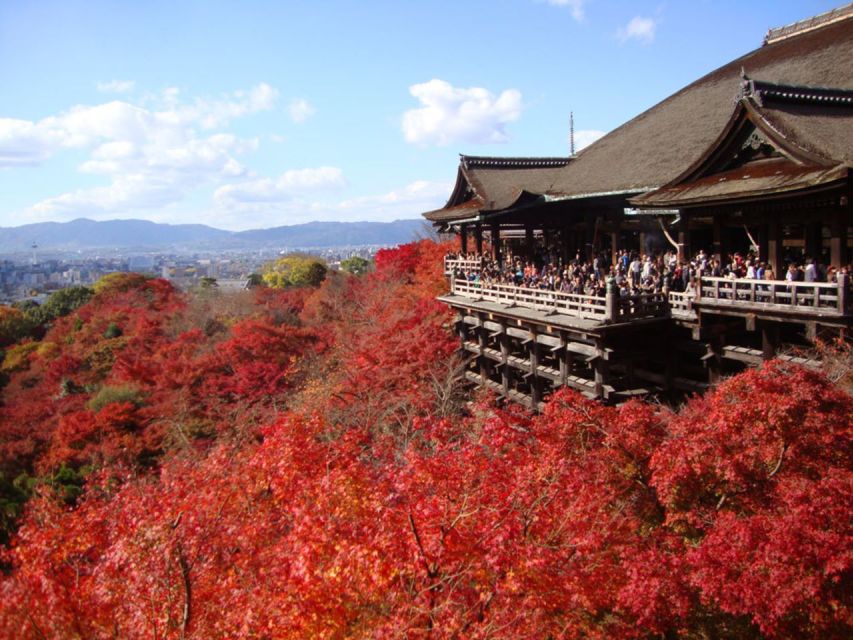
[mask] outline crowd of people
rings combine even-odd
[[[646,293],[684,292],[692,290],[700,277],[716,277],[813,282],[835,282],[839,273],[849,273],[849,268],[827,267],[811,258],[796,260],[791,257],[783,274],[775,273],[770,264],[759,259],[755,252],[732,253],[723,261],[701,250],[689,260],[681,259],[675,251],[643,254],[622,249],[613,265],[609,254],[596,254],[590,259],[586,259],[578,252],[573,259],[566,261],[553,254],[538,253],[534,260],[507,254],[499,262],[489,255],[454,253],[446,255],[450,259],[464,259],[472,263],[469,268],[457,267],[452,274],[457,278],[473,283],[494,284],[509,284],[521,287],[586,295],[605,296],[608,279],[613,278],[622,296]]]

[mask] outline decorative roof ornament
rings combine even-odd
[[[570,134],[569,138],[570,148],[570,156],[573,157],[575,156],[575,142],[574,131],[573,112],[570,111]]]

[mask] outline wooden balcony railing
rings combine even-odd
[[[662,317],[668,314],[668,305],[665,294],[642,294],[623,297],[616,295],[600,296],[573,294],[555,291],[521,287],[509,284],[469,282],[463,279],[451,278],[451,292],[455,295],[492,302],[510,307],[522,307],[545,312],[607,322],[615,322],[648,317]]]
[[[482,267],[482,261],[478,258],[471,259],[455,258],[445,258],[444,263],[444,271],[445,275],[449,276],[453,274],[458,270],[465,272],[470,272],[479,273]]]
[[[618,315],[616,319],[623,320],[656,317],[664,317],[669,315],[669,307],[667,297],[665,293],[645,293],[626,296],[616,296],[617,301]]]
[[[695,319],[695,312],[693,308],[693,304],[695,297],[694,291],[678,292],[670,291],[667,296],[671,315],[678,318],[685,319]]]
[[[718,306],[733,306],[749,309],[784,312],[799,315],[846,315],[850,310],[849,303],[851,296],[849,280],[847,274],[841,274],[837,283],[812,282],[793,282],[773,280],[738,279],[702,277],[696,302]]]
[[[553,313],[559,313],[576,317],[599,320],[604,320],[606,315],[605,298],[603,297],[569,294],[557,291],[543,290],[498,283],[477,283],[453,278],[451,282],[451,292],[455,295],[484,300],[510,306],[515,306]]]
[[[641,318],[672,317],[684,320],[695,320],[696,306],[729,307],[752,313],[784,312],[789,315],[810,316],[853,316],[853,292],[847,274],[840,275],[838,283],[772,281],[766,280],[702,277],[697,287],[686,292],[651,293],[622,296],[615,294],[604,296],[582,295],[516,286],[511,284],[470,282],[462,278],[455,278],[456,269],[479,273],[480,261],[476,259],[446,259],[445,265],[451,280],[452,294],[513,306],[605,322],[618,322]]]

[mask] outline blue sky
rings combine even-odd
[[[578,0],[390,1],[236,2],[172,0],[168,2],[1,0],[0,17],[0,227],[48,220],[140,218],[173,223],[200,222],[227,229],[247,229],[322,220],[389,220],[412,217],[444,203],[452,187],[459,155],[566,155],[569,113],[574,111],[578,145],[592,141],[707,72],[760,45],[766,30],[834,8],[841,0],[639,1]]]

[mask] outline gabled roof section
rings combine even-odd
[[[444,208],[422,214],[432,222],[452,223],[470,219],[478,213],[504,209],[516,203],[523,194],[539,195],[552,192],[560,171],[572,160],[568,157],[533,157],[529,158],[469,156],[461,155],[455,186]]]
[[[654,191],[633,198],[630,203],[640,207],[673,207],[748,199],[771,194],[820,188],[846,177],[853,143],[853,100],[847,101],[848,94],[853,99],[853,92],[843,89],[788,86],[761,82],[744,77],[738,101],[732,115],[717,138],[698,159],[667,184]],[[795,127],[785,126],[786,110],[780,115],[771,105],[787,109],[792,102],[800,111],[805,106],[810,110],[809,115]],[[823,118],[825,142],[814,147],[815,129],[803,130],[803,122]]]

